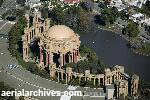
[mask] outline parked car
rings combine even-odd
[[[18,65],[13,64],[11,65],[6,65],[10,68],[18,68],[20,66]]]

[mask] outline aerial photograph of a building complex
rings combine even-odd
[[[150,0],[0,0],[0,100],[150,100]]]

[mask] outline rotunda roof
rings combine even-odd
[[[57,40],[61,40],[64,39],[69,38],[74,35],[75,35],[74,31],[68,27],[64,25],[55,25],[51,27],[47,32],[47,36],[51,38],[53,38]]]

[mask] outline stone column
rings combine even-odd
[[[86,82],[86,78],[85,76],[85,80]]]
[[[63,69],[61,72],[61,80],[63,80]]]
[[[68,78],[67,77],[68,77],[66,72],[66,84],[68,83]]]
[[[39,31],[38,26],[35,22],[35,36],[39,36]]]
[[[58,83],[59,81],[59,71],[58,74],[58,78],[57,76],[58,79]]]
[[[53,53],[51,51],[49,54],[49,65],[52,64],[53,64]]]
[[[79,83],[80,85],[81,78],[80,76],[79,79]]]
[[[113,81],[112,78],[112,74],[110,77],[110,83],[111,85]]]
[[[31,29],[31,39],[33,39],[33,31]]]
[[[27,37],[28,35],[28,43],[30,43],[30,33],[28,33]]]
[[[77,53],[75,49],[73,52],[73,62],[75,62],[76,64],[77,60]]]
[[[100,77],[98,80],[99,86],[100,84]]]
[[[70,56],[70,62],[73,62],[73,53],[71,53]]]
[[[77,62],[77,50],[75,50],[75,62]]]
[[[95,77],[94,79],[94,86],[95,84]]]
[[[49,57],[48,62],[49,66],[51,63],[51,54],[50,52],[48,56],[49,56],[48,59]]]
[[[103,78],[103,86],[105,83],[105,78]]]
[[[68,83],[71,79],[70,78],[70,76],[69,74],[67,80],[68,78]]]
[[[105,85],[109,84],[108,83],[108,80],[106,79],[108,79],[106,75],[104,81],[105,79]]]
[[[43,59],[42,47],[40,47],[40,65],[42,63]]]
[[[62,67],[64,63],[63,55],[64,54],[60,53],[60,67]]]
[[[76,51],[74,49],[74,61],[76,64]]]
[[[80,59],[80,53],[78,48],[77,52],[78,60],[77,61],[81,60]]]
[[[65,55],[64,53],[63,56],[63,66],[66,64]]]
[[[29,55],[28,54],[29,50],[28,43],[24,41],[23,42],[23,60],[26,62],[30,61],[29,60]]]
[[[46,52],[46,66],[48,66],[49,62],[49,58],[48,60],[49,56],[49,55],[47,51]]]
[[[73,52],[73,58],[72,56],[73,60],[72,58],[73,62],[75,62],[75,58],[74,60],[75,56],[74,51]]]
[[[110,75],[108,78],[108,84],[110,84],[111,80],[110,79]]]
[[[56,72],[55,71],[54,66],[56,65],[50,65],[49,68],[50,72],[50,76],[53,77],[54,77]]]

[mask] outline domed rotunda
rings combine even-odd
[[[72,30],[68,27],[64,25],[56,25],[52,26],[47,32],[46,35],[50,38],[57,39],[55,40],[60,40],[67,39],[75,35],[74,31]]]
[[[43,55],[44,52],[46,56],[44,62],[45,60],[45,65],[47,65],[55,63],[59,66],[61,67],[65,65],[66,63],[75,62],[79,61],[80,59],[79,47],[81,42],[80,43],[79,37],[80,36],[73,31],[73,30],[68,27],[64,25],[55,25],[51,27],[47,30],[48,31],[43,32],[40,38],[39,46],[40,48],[40,62],[41,64],[44,58]],[[44,50],[45,52],[42,51]]]
[[[27,21],[27,26],[24,30],[24,35],[22,36],[23,46],[23,58],[25,62],[32,60],[30,56],[31,55],[32,55],[29,49],[30,49],[30,44],[34,42],[34,40],[37,40],[39,48],[36,48],[36,53],[33,54],[36,54],[36,60],[38,63],[38,67],[39,65],[40,69],[44,69],[46,67],[57,64],[56,65],[57,67],[61,67],[65,65],[67,63],[73,62],[75,63],[79,61],[80,59],[80,55],[79,50],[80,44],[79,35],[74,32],[73,30],[68,27],[64,25],[57,25],[51,26],[50,19],[48,18],[44,20],[41,17],[41,13],[39,12],[34,12],[31,16],[33,17],[32,21],[32,26],[30,26],[30,17],[28,14],[25,16]],[[37,53],[38,52],[40,53]]]

